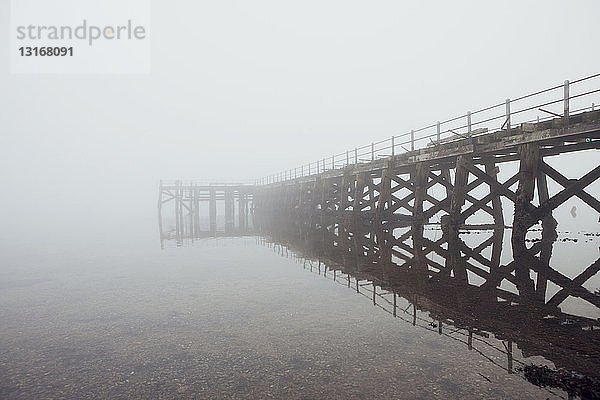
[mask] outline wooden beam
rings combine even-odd
[[[567,178],[559,172],[549,165],[542,161],[541,160],[540,165],[541,171],[548,176],[565,188],[565,189],[569,187],[573,184],[573,181]],[[578,197],[583,201],[591,207],[598,212],[600,212],[600,201],[590,195],[582,189],[574,194]],[[549,198],[545,198],[545,199],[539,203],[541,204],[549,201]],[[545,180],[545,177],[541,178]]]

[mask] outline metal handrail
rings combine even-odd
[[[440,145],[444,141],[488,134],[502,130],[509,130],[518,124],[539,121],[545,121],[559,116],[568,120],[570,114],[596,108],[594,104],[584,107],[578,106],[577,110],[569,111],[572,100],[579,99],[600,93],[600,88],[596,87],[579,93],[573,93],[574,85],[600,77],[600,72],[570,82],[566,81],[562,84],[541,90],[470,112],[413,130],[351,149],[287,170],[256,180],[254,184],[261,185],[281,182],[322,173],[329,170],[379,159],[392,157],[404,152],[416,151],[416,144],[430,138],[429,145]],[[554,105],[564,103],[562,110],[551,117],[545,115],[532,120],[530,117],[523,121],[516,122],[513,117],[524,115],[528,112],[535,111],[549,112],[540,108]],[[516,106],[526,100],[535,98],[541,99],[536,103],[532,104],[524,104],[517,108]],[[553,91],[560,91],[560,94],[548,99],[541,96],[551,96]],[[488,124],[498,120],[502,121],[501,126],[497,126]],[[491,115],[483,114],[496,111]],[[483,117],[479,121],[476,117]],[[455,124],[460,121],[466,122]]]
[[[184,187],[201,186],[236,186],[234,187],[243,186],[250,186],[255,185],[255,180],[238,180],[234,181],[220,180],[193,180],[160,180],[160,187],[167,186],[180,186]]]

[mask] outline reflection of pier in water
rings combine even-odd
[[[531,362],[528,358],[538,356],[551,362],[555,368],[533,370],[547,374],[562,369],[584,375],[578,378],[568,372],[568,383],[563,383],[560,388],[579,395],[600,388],[600,321],[564,312],[555,303],[564,296],[559,291],[544,301],[531,293],[503,287],[488,273],[488,280],[476,285],[451,274],[444,274],[423,264],[433,263],[441,269],[455,249],[436,245],[441,234],[439,226],[429,225],[420,239],[412,237],[413,232],[409,227],[401,237],[406,245],[395,251],[389,243],[381,245],[370,238],[370,233],[362,230],[362,234],[346,230],[353,239],[342,242],[338,236],[316,232],[301,236],[291,233],[285,226],[280,230],[273,227],[270,233],[257,238],[259,242],[271,247],[281,255],[298,260],[305,269],[345,286],[367,298],[376,306],[394,317],[414,326],[464,344],[467,351],[472,351],[508,373],[527,369]],[[467,269],[480,263],[501,271],[523,261],[511,260],[502,265],[500,254],[506,229],[464,232],[459,237],[461,252],[470,254],[464,261]],[[540,252],[551,253],[556,237],[555,232],[544,231],[541,239],[534,244]],[[421,239],[431,249],[421,258],[414,257],[410,242]],[[432,253],[442,253],[441,258],[433,262]],[[479,243],[470,243],[477,237]],[[538,358],[535,363],[544,363]],[[226,237],[224,233],[215,237]]]
[[[598,320],[562,312],[558,305],[564,296],[560,291],[545,302],[533,293],[521,293],[499,287],[496,274],[490,273],[487,280],[479,285],[470,284],[459,277],[434,271],[425,264],[433,264],[442,270],[444,266],[427,258],[430,252],[439,252],[447,261],[455,249],[439,247],[434,240],[424,237],[414,238],[410,228],[402,236],[405,241],[420,240],[427,244],[429,250],[419,257],[407,255],[415,251],[410,245],[402,246],[401,257],[390,256],[394,251],[389,243],[381,245],[369,238],[369,234],[355,235],[353,239],[343,242],[337,236],[318,233],[302,236],[290,235],[289,231],[271,232],[269,239],[259,239],[283,255],[301,260],[304,268],[344,285],[368,298],[377,306],[396,318],[460,342],[492,363],[510,373],[529,365],[526,360],[515,358],[512,354],[518,349],[523,357],[541,356],[553,363],[556,368],[581,374],[586,378],[575,379],[569,374],[569,383],[561,387],[579,396],[584,390],[598,390],[600,379],[600,324]],[[463,253],[469,253],[464,267],[469,270],[471,257],[495,270],[513,268],[513,263],[526,261],[512,261],[502,267],[500,260],[504,228],[468,236],[489,236],[472,248],[461,239],[458,245]],[[538,243],[539,252],[551,252],[556,235],[546,233]],[[496,357],[504,353],[505,364],[499,363]],[[429,230],[432,235],[439,235],[439,231]],[[491,256],[486,258],[483,254],[486,249]],[[585,382],[589,376],[595,383]]]

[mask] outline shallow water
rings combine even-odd
[[[428,324],[428,314],[418,308],[418,324],[412,326],[410,302],[398,297],[399,314],[396,318],[369,299],[363,291],[345,285],[346,275],[318,274],[318,269],[292,257],[283,248],[266,246],[254,237],[196,241],[193,246],[161,250],[154,239],[121,240],[121,244],[90,243],[84,248],[50,248],[37,254],[21,253],[22,248],[4,249],[5,265],[0,275],[0,398],[16,399],[47,398],[286,398],[552,398],[566,393],[540,388],[527,382],[519,372],[508,374],[506,355],[495,338],[475,337],[472,351],[468,349],[463,331],[445,328],[443,336]],[[515,344],[513,351],[515,369],[523,362],[549,363],[538,356],[525,359]]]

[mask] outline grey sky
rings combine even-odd
[[[3,188],[0,214],[8,232],[53,231],[57,225],[70,232],[85,226],[115,226],[123,215],[140,215],[155,206],[156,186],[160,178],[252,179],[439,120],[516,96],[598,72],[600,57],[598,49],[600,6],[599,1],[447,1],[411,2],[385,1],[176,1],[152,2],[152,73],[148,75],[9,75],[7,34],[0,41],[0,124],[0,178]],[[8,27],[9,1],[0,3],[0,24]]]

